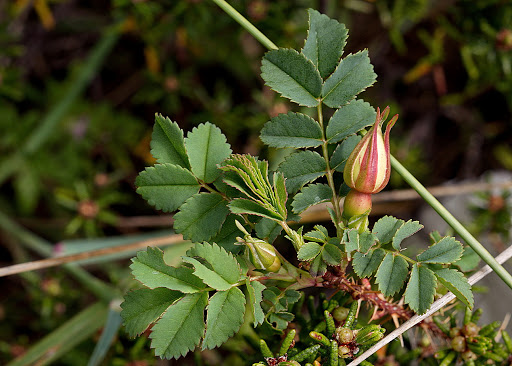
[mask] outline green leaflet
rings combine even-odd
[[[377,221],[374,225],[372,232],[378,239],[381,244],[386,244],[391,242],[398,229],[403,225],[404,221],[391,216],[384,216]]]
[[[201,278],[206,285],[220,291],[227,290],[239,281],[241,277],[240,268],[236,259],[222,248],[215,244],[203,243],[205,244],[198,244],[187,252],[188,256],[200,257],[201,261],[188,257],[183,257],[183,261],[192,264],[195,269],[194,273],[197,277]]]
[[[335,69],[341,57],[348,35],[348,31],[344,25],[312,9],[308,9],[309,19],[309,25],[308,36],[305,42],[302,52],[307,58],[311,60],[318,69],[322,78],[329,76]]]
[[[417,256],[417,261],[425,263],[436,263],[445,264],[452,263],[460,259],[462,255],[463,251],[462,244],[452,237],[445,237],[439,241],[440,242],[435,243],[428,248]]]
[[[311,184],[303,188],[300,193],[296,194],[292,203],[293,213],[299,214],[308,208],[314,205],[331,200],[332,196],[332,192],[330,188],[327,184],[317,183],[319,184]]]
[[[404,300],[417,314],[424,314],[430,307],[434,300],[436,286],[435,275],[431,270],[416,262],[413,267],[410,279],[404,294]]]
[[[265,290],[266,286],[261,283],[257,281],[252,281],[246,280],[246,284],[248,296],[249,307],[254,318],[254,328],[263,323],[265,315],[261,307],[261,302],[263,298],[262,292]]]
[[[151,144],[151,153],[158,163],[169,163],[180,166],[189,170],[190,165],[184,143],[183,131],[181,130],[176,122],[172,122],[169,118],[164,117],[160,114],[155,114],[155,124],[153,130]]]
[[[240,231],[235,223],[237,216],[233,214],[227,215],[227,217],[221,228],[220,232],[215,236],[210,239],[210,243],[215,243],[226,250],[226,251],[231,253],[236,254],[244,247],[236,244],[237,242],[236,238],[240,235]]]
[[[402,241],[406,238],[414,234],[424,227],[417,221],[409,220],[401,225],[396,232],[393,238],[392,245],[395,250],[401,250],[400,246]]]
[[[344,105],[337,110],[331,118],[328,123],[326,131],[326,136],[329,143],[336,143],[349,136],[356,133],[362,129],[373,124],[375,122],[376,112],[370,104],[361,100],[352,100],[349,104]]]
[[[151,347],[155,349],[155,355],[167,359],[174,358],[176,359],[185,355],[199,344],[205,328],[204,319],[204,310],[208,302],[208,296],[206,292],[201,293],[191,294],[184,297],[169,307],[162,317],[153,327],[150,336],[152,340]]]
[[[149,204],[165,212],[171,212],[177,210],[186,200],[199,191],[200,185],[190,171],[179,166],[171,164],[158,164],[153,167],[149,167],[140,173],[136,180],[137,193],[141,194],[143,198],[147,200]]]
[[[246,199],[233,199],[229,204],[229,208],[232,213],[239,214],[247,214],[256,215],[273,220],[280,221],[286,219],[277,213],[267,208],[256,202]]]
[[[392,253],[387,253],[379,267],[376,274],[376,282],[379,286],[379,290],[386,296],[391,296],[398,292],[403,286],[409,272],[408,264],[406,260],[399,256]]]
[[[182,234],[184,238],[196,242],[207,241],[218,233],[229,212],[226,202],[221,195],[214,193],[200,193],[191,197],[180,207],[180,211],[174,215],[174,227],[177,232]]]
[[[460,272],[454,269],[441,268],[443,269],[434,270],[434,273],[438,280],[461,301],[470,308],[473,308],[474,304],[473,294],[471,290],[471,286],[468,281],[466,277]]]
[[[232,151],[220,129],[211,123],[207,122],[198,126],[189,132],[185,141],[185,145],[189,158],[192,171],[197,178],[207,183],[211,183],[219,176],[221,172],[216,166],[230,155]]]
[[[477,267],[480,262],[480,257],[471,247],[467,246],[465,248],[464,246],[464,251],[461,258],[457,261],[452,263],[455,265],[459,267],[462,272],[467,272],[473,270]]]
[[[223,343],[236,332],[238,331],[243,322],[245,311],[245,296],[239,288],[234,287],[229,290],[215,293],[210,299],[207,309],[206,331],[202,345],[202,350],[207,349],[212,349],[219,346]]]
[[[377,269],[381,263],[385,256],[385,250],[378,248],[380,249],[371,250],[366,254],[359,252],[354,253],[352,265],[356,274],[361,278],[368,277],[374,273]]]
[[[322,142],[322,131],[318,123],[313,119],[306,115],[298,113],[289,112],[286,114],[280,114],[266,123],[261,131],[260,137],[263,142],[271,147],[282,148],[289,147],[300,148],[321,146]]]
[[[325,274],[327,269],[327,264],[323,260],[321,255],[319,255],[315,257],[311,263],[309,273],[313,276],[321,276]]]
[[[316,107],[319,103],[319,99],[322,89],[322,79],[319,72],[315,67],[312,62],[303,55],[292,49],[287,49],[282,48],[270,51],[265,54],[262,61],[261,76],[268,86],[285,97],[300,105],[311,107]]]
[[[170,289],[187,293],[192,293],[197,292],[205,287],[202,281],[192,273],[192,269],[186,267],[176,268],[169,266],[163,261],[163,251],[158,248],[148,247],[146,251],[142,251],[138,252],[136,257],[132,258],[132,263],[130,266],[132,273],[136,280],[150,288],[165,287]]]
[[[315,258],[322,250],[322,246],[316,243],[312,242],[308,242],[303,245],[302,245],[297,254],[297,256],[298,260],[303,261],[309,261]]]
[[[345,104],[354,98],[358,94],[373,84],[376,80],[376,75],[374,72],[368,56],[368,51],[364,50],[355,54],[351,54],[341,60],[337,68],[325,82],[322,88],[323,103],[332,108],[337,108]]]
[[[313,181],[326,174],[326,164],[324,159],[317,152],[305,150],[307,151],[301,151],[294,153],[289,156],[279,165],[278,170],[283,173],[286,180],[286,187],[289,193],[295,193],[305,184]]]
[[[342,253],[340,249],[335,245],[331,244],[325,244],[322,251],[322,258],[325,263],[333,266],[340,265],[342,258]]]
[[[157,288],[153,289],[141,288],[126,293],[124,301],[121,305],[122,310],[120,315],[123,319],[126,330],[132,338],[142,333],[148,328],[150,324],[157,320],[166,310],[171,305],[183,295],[181,292],[170,290],[166,288]]]
[[[330,159],[330,167],[336,171],[343,172],[345,164],[349,157],[352,152],[361,139],[361,137],[357,135],[353,135],[346,138],[342,143],[337,146],[332,155]]]
[[[364,232],[359,234],[357,229],[350,229],[345,231],[343,240],[345,243],[345,250],[348,254],[355,250],[364,253],[368,252],[370,248],[374,245],[377,238],[374,234],[368,232]]]
[[[271,243],[277,238],[283,229],[279,223],[274,220],[266,218],[267,217],[263,217],[256,223],[255,228],[257,237],[263,239],[268,242]]]

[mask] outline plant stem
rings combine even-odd
[[[507,285],[512,289],[512,275],[506,271],[472,234],[445,208],[419,181],[395,158],[391,155],[391,165],[414,190],[439,214],[470,247],[486,262]]]
[[[322,149],[323,157],[325,161],[326,165],[326,173],[328,184],[331,189],[332,193],[332,202],[335,214],[335,220],[334,224],[336,228],[338,238],[342,236],[342,232],[339,223],[341,219],[341,211],[339,203],[339,200],[334,182],[332,169],[330,167],[328,149],[328,143],[325,134],[325,130],[323,122],[322,103],[319,103],[318,108],[317,106],[318,120],[322,133]]]
[[[232,18],[236,21],[245,29],[252,35],[264,46],[270,50],[279,48],[251,23],[235,9],[224,0],[211,0],[215,3],[223,10]]]

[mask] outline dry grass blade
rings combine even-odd
[[[381,348],[423,320],[429,317],[439,310],[456,297],[451,291],[433,303],[430,309],[424,315],[416,315],[411,318],[393,331],[350,363],[347,366],[354,366],[358,365]],[[493,271],[490,266],[486,265],[468,279],[469,283],[473,285]],[[498,263],[502,264],[512,257],[512,246],[510,246],[495,258]]]
[[[74,262],[85,259],[126,251],[131,251],[145,248],[149,246],[159,246],[163,245],[176,244],[184,241],[182,235],[174,234],[158,238],[154,238],[114,247],[104,248],[96,250],[69,255],[50,258],[41,260],[18,264],[2,268],[0,268],[0,277],[2,277],[24,272],[57,266],[62,264]]]

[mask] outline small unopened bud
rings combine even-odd
[[[248,249],[249,261],[258,269],[273,272],[277,272],[281,267],[281,261],[273,245],[270,244],[263,240],[252,238],[242,225],[237,221],[235,221],[239,229],[245,234],[243,239],[237,237],[237,241],[245,244]]]
[[[381,114],[378,108],[375,123],[369,131],[356,146],[347,161],[344,171],[344,181],[349,187],[362,193],[373,194],[379,192],[387,185],[390,175],[390,165],[389,134],[391,129],[397,120],[398,115],[394,116],[387,125],[384,136],[382,133],[381,126],[389,113],[389,106]]]

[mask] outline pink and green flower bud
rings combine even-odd
[[[344,171],[344,182],[351,188],[361,193],[372,194],[379,192],[387,185],[390,175],[390,165],[389,134],[391,129],[397,120],[398,115],[395,115],[387,124],[384,136],[381,129],[383,124],[389,113],[389,106],[381,114],[378,107],[377,114],[375,123],[354,149],[347,161]]]

